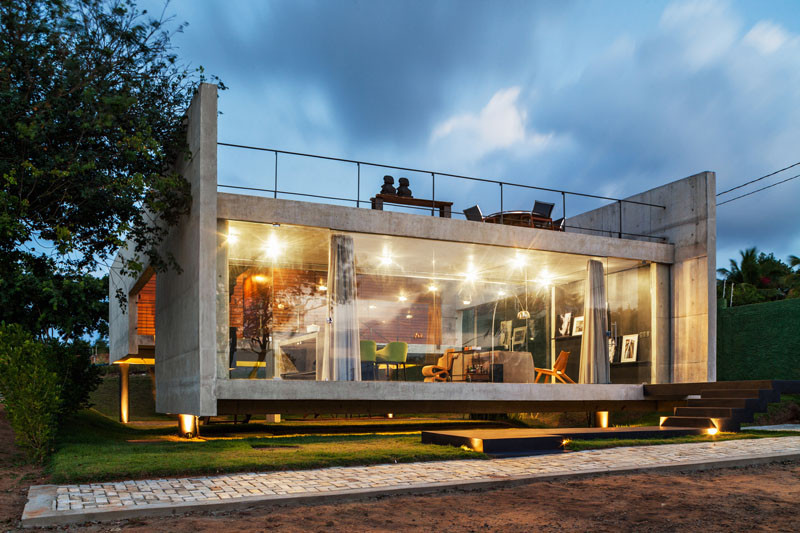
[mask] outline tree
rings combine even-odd
[[[774,257],[773,253],[759,253],[756,247],[740,251],[741,261],[730,260],[730,268],[719,268],[718,272],[723,278],[728,286],[735,285],[733,301],[735,305],[743,305],[800,296],[800,276],[789,265]],[[789,256],[789,264],[793,266],[800,264],[795,256]],[[722,284],[718,283],[718,295],[722,297]]]
[[[0,138],[0,260],[23,264],[32,257],[49,256],[54,271],[90,272],[98,262],[106,262],[127,237],[134,243],[134,254],[123,266],[123,273],[139,273],[145,261],[157,270],[179,267],[173,257],[157,252],[168,227],[189,211],[191,201],[189,184],[173,170],[178,157],[187,156],[182,118],[198,83],[203,81],[202,69],[190,69],[180,63],[170,42],[169,19],[153,18],[137,8],[133,0],[0,0]],[[164,224],[152,224],[158,217]]]

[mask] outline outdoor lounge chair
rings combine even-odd
[[[467,220],[471,221],[482,222],[485,220],[480,209],[478,205],[474,206],[469,208],[464,209],[464,214]]]
[[[565,370],[569,359],[570,353],[562,350],[559,355],[554,364],[552,370],[549,369],[535,368],[536,375],[534,383],[538,383],[540,378],[543,376],[551,376],[553,384],[557,380],[565,384],[569,383],[576,384],[570,377],[566,375]]]

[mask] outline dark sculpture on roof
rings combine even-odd
[[[409,187],[409,180],[402,176],[399,180],[399,185],[397,191],[397,195],[405,197],[413,197],[412,192]]]
[[[384,182],[381,189],[380,193],[385,194],[396,195],[397,191],[393,185],[394,183],[394,178],[389,175],[385,175],[383,179]]]

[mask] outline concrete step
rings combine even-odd
[[[681,416],[717,418],[734,418],[740,422],[749,422],[753,420],[752,411],[744,408],[726,407],[694,406],[692,407],[678,407],[674,409],[674,416]]]
[[[727,418],[683,416],[669,416],[661,424],[662,427],[688,427],[708,429],[716,428],[720,431],[731,432],[738,432],[740,429],[740,422],[733,418]]]
[[[714,389],[710,390],[705,390],[701,391],[701,399],[722,398],[750,398],[764,400],[770,402],[775,401],[779,401],[780,394],[771,389]]]
[[[678,416],[668,416],[661,424],[662,427],[684,427],[707,428],[712,428],[716,427],[710,417],[679,416]]]
[[[753,398],[705,398],[701,399],[688,399],[686,402],[688,407],[727,407],[732,408],[757,410],[761,404],[761,400]]]

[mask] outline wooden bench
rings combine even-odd
[[[453,202],[449,202],[416,198],[385,194],[377,194],[371,200],[372,209],[379,210],[383,210],[383,203],[398,205],[407,205],[421,207],[433,208],[439,210],[439,216],[443,218],[451,218],[451,209]]]

